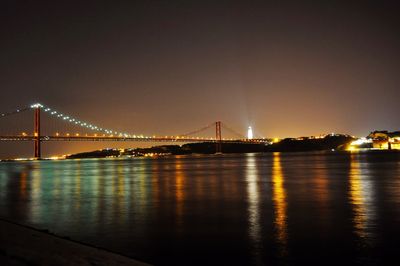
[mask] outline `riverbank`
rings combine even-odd
[[[44,231],[39,230],[0,219],[0,261],[2,265],[94,265],[117,265],[144,266],[149,264],[140,262],[131,258],[102,249],[90,246],[56,236]]]
[[[317,151],[344,150],[346,144],[350,143],[354,139],[347,135],[328,135],[322,138],[314,138],[304,137],[296,139],[294,138],[287,138],[275,143],[249,143],[245,142],[239,143],[230,143],[225,142],[221,143],[221,149],[223,153],[252,153],[275,152],[296,152]],[[189,143],[182,145],[168,145],[154,146],[149,148],[113,149],[106,149],[66,155],[65,159],[99,158],[129,156],[137,157],[138,156],[154,156],[177,155],[204,154],[216,154],[216,146],[215,142],[202,142],[198,143]]]

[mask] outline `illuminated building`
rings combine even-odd
[[[400,149],[400,131],[393,132],[383,131],[374,131],[369,134],[366,138],[361,138],[356,140],[351,143],[348,149],[350,150],[369,149]]]
[[[247,135],[248,140],[249,139],[253,139],[253,133],[252,128],[250,125],[248,128]]]

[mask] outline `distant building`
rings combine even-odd
[[[389,150],[393,149],[396,150],[400,150],[400,131],[388,132],[390,131],[372,131],[368,136],[363,138],[359,138],[351,142],[347,149],[350,150],[367,150],[371,149],[376,150]]]
[[[385,131],[372,131],[366,138],[372,140],[372,148],[375,149],[400,149],[400,131],[391,132]]]

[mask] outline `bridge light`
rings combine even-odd
[[[39,103],[34,103],[36,104],[31,105],[31,108],[41,108],[44,106]]]

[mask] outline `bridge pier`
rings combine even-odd
[[[40,106],[39,106],[35,108],[34,115],[34,158],[37,159],[41,159],[41,145],[40,118]]]
[[[221,121],[217,121],[216,124],[216,153],[218,154],[222,153],[222,144],[221,127]]]

